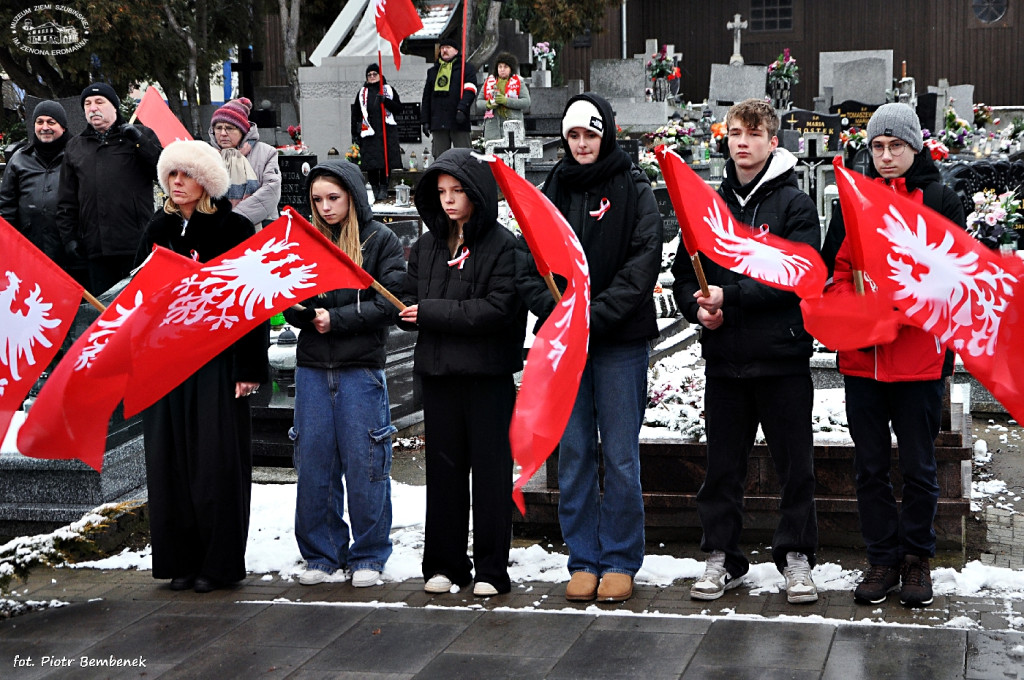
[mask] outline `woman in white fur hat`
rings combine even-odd
[[[154,578],[171,579],[170,589],[207,592],[244,579],[250,496],[252,459],[249,397],[268,379],[266,326],[260,326],[196,371],[184,382],[144,412],[143,422]],[[136,259],[141,263],[156,244],[204,263],[223,254],[255,233],[253,223],[233,211],[225,195],[230,181],[219,153],[202,141],[175,141],[163,150],[157,166],[158,179],[168,199],[148,224]]]

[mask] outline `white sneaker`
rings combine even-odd
[[[298,580],[301,585],[305,585],[307,586],[319,584],[327,581],[329,574],[324,571],[316,569],[311,569],[307,568],[299,575]]]
[[[492,584],[480,581],[475,583],[473,590],[473,595],[480,597],[488,597],[498,595],[498,591]]]
[[[380,572],[372,569],[357,569],[352,575],[351,580],[352,586],[358,588],[370,587],[376,585],[380,577]]]
[[[450,592],[453,584],[449,578],[441,574],[436,574],[427,581],[424,586],[424,592],[437,594]]]
[[[797,552],[787,552],[787,565],[783,572],[786,583],[787,599],[789,603],[808,603],[817,601],[818,596],[816,587],[811,577],[811,569],[807,556]]]
[[[705,564],[705,571],[702,577],[695,582],[690,591],[690,598],[700,600],[714,600],[720,598],[726,590],[734,588],[742,583],[742,578],[733,578],[725,568],[725,560],[726,556],[723,551],[713,551],[709,556]]]

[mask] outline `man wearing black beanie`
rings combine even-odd
[[[113,87],[106,83],[92,83],[84,89],[80,99],[89,128],[68,142],[61,176],[57,215],[57,223],[63,247],[68,255],[85,257],[88,267],[90,292],[100,295],[128,275],[133,265],[140,238],[154,211],[153,185],[156,178],[156,165],[162,148],[156,134],[147,127],[126,123],[119,112],[120,100]]]
[[[422,130],[425,137],[432,138],[432,153],[435,158],[450,148],[469,148],[471,144],[470,135],[471,127],[469,114],[478,93],[476,68],[460,53],[459,43],[451,37],[440,40],[438,62],[429,68],[422,96],[421,109]]]

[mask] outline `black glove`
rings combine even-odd
[[[142,138],[142,133],[137,127],[129,123],[124,123],[120,129],[121,135],[127,140],[134,143],[139,142]]]
[[[457,110],[455,118],[456,124],[460,126],[464,126],[468,124],[468,117],[466,113],[461,110]]]
[[[424,137],[429,138],[431,137],[431,134],[429,126],[425,123],[423,123],[421,128]]]
[[[369,100],[369,105],[373,107],[379,107],[381,103],[381,97],[379,93],[375,92],[370,95]]]
[[[65,244],[65,251],[68,256],[73,257],[78,257],[78,241],[72,240]]]

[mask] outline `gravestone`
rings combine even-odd
[[[934,134],[941,128],[942,122],[942,108],[939,101],[939,95],[933,92],[917,94],[917,102],[916,111],[922,127]]]
[[[680,227],[676,212],[670,198],[668,190],[666,186],[663,185],[654,187],[653,192],[658,205],[659,211],[662,217],[663,227],[663,242],[667,243],[678,236],[680,232]]]
[[[502,140],[486,140],[485,145],[485,152],[499,157],[521,177],[526,177],[526,164],[529,159],[540,159],[543,155],[543,144],[541,140],[534,138],[527,139],[525,135],[525,125],[519,120],[508,120],[503,123],[502,128],[506,137]]]
[[[819,148],[812,150],[806,147],[799,152],[819,156],[826,155],[821,151],[839,151],[839,133],[841,129],[841,118],[837,115],[828,115],[799,109],[795,109],[785,113],[781,120],[781,130],[794,130],[800,132],[802,136],[815,135],[828,136],[827,144],[824,149]]]
[[[890,67],[887,71],[885,59],[870,57],[859,59],[836,62],[833,66],[833,102],[857,101],[875,104],[886,103],[886,91],[892,87],[892,72]]]
[[[624,150],[630,157],[634,163],[638,163],[640,158],[640,145],[639,140],[627,138],[625,139],[617,139],[618,146]]]
[[[291,206],[307,220],[311,220],[311,214],[308,195],[306,188],[306,179],[310,171],[317,163],[317,155],[280,155],[278,159],[281,173],[281,194],[279,202],[279,210],[287,206]]]
[[[400,143],[417,144],[423,141],[420,117],[420,103],[403,103],[402,109],[394,116],[398,129]]]
[[[639,57],[630,59],[593,59],[590,65],[590,81],[592,91],[597,92],[607,99],[631,99],[642,98],[648,82],[645,67],[645,61]]]
[[[748,28],[748,23],[741,20],[741,15],[737,13],[733,15],[733,20],[727,24],[727,29],[733,32],[733,53],[730,58],[729,66],[740,66],[744,65],[744,60],[742,56],[740,48],[741,44],[741,31]]]
[[[832,106],[829,110],[830,114],[839,116],[840,130],[847,130],[852,127],[862,129],[866,129],[868,123],[871,117],[880,106],[875,104],[865,104],[860,101],[845,101],[840,104]]]
[[[767,66],[739,66],[720,64],[712,64],[708,101],[716,120],[722,120],[731,105],[749,98],[762,98],[766,96]]]
[[[958,117],[968,121],[972,126],[974,119],[973,107],[974,105],[974,85],[967,84],[963,85],[954,85],[949,87],[947,91],[948,98],[947,101],[952,100],[951,104],[955,110]]]
[[[838,63],[868,59],[881,59],[884,64],[884,72],[889,74],[890,83],[894,65],[893,50],[856,50],[852,51],[819,52],[819,89],[818,96],[823,98],[824,109],[831,106],[833,102],[856,97],[836,95],[835,90],[837,82],[834,66]],[[860,97],[859,101],[870,101]]]

